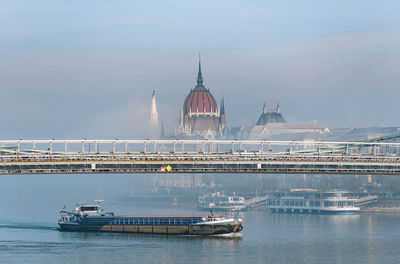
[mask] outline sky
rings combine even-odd
[[[285,119],[290,122],[307,122],[316,120],[319,124],[333,128],[384,126],[400,126],[398,99],[400,95],[400,1],[345,0],[327,1],[322,0],[258,1],[189,1],[81,0],[0,0],[0,139],[43,139],[116,138],[138,139],[146,137],[147,121],[149,117],[152,91],[156,91],[159,116],[169,133],[178,125],[179,111],[187,95],[196,83],[198,54],[201,53],[204,82],[218,102],[224,97],[228,126],[253,125],[259,117],[264,101],[271,110],[278,101]]]

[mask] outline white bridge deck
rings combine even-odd
[[[220,140],[83,140],[0,140],[0,174],[27,174],[90,173],[307,173],[330,174],[386,174],[395,175],[400,174],[400,143],[356,142],[281,141],[242,141]]]

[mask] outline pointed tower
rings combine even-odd
[[[267,112],[266,104],[264,101],[263,109],[263,113],[266,114]]]
[[[200,55],[199,55],[197,79],[195,87],[191,89],[184,102],[182,110],[180,113],[180,122],[178,132],[178,136],[192,138],[204,138],[205,136],[214,138],[220,135],[221,128],[221,124],[225,124],[224,117],[221,121],[220,112],[217,103],[214,97],[211,93],[210,90],[205,87],[202,72],[202,67]]]
[[[201,69],[201,62],[200,53],[199,55],[199,62],[198,71],[197,84],[195,88],[204,88],[203,79]]]
[[[222,99],[221,102],[220,109],[220,113],[219,124],[222,130],[225,128],[226,124],[225,108],[224,105],[224,99]]]
[[[148,132],[148,136],[153,139],[155,139],[159,137],[160,135],[160,129],[158,115],[156,104],[155,90],[154,92],[153,90],[152,98],[150,116]]]
[[[153,89],[152,100],[151,106],[150,119],[150,124],[153,125],[158,125],[159,123],[157,110],[156,105],[155,91]]]

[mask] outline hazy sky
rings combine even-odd
[[[400,68],[400,1],[359,0],[311,1],[204,1],[62,0],[14,0],[0,1],[0,79],[1,99],[0,110],[1,138],[9,139],[22,138],[142,138],[149,115],[152,90],[156,89],[159,114],[169,132],[177,125],[179,111],[187,94],[195,84],[198,52],[201,52],[204,82],[219,102],[224,96],[228,126],[255,124],[265,101],[270,109],[278,102],[287,121],[302,122],[317,120],[320,124],[333,127],[399,126]]]

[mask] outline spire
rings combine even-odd
[[[221,130],[220,132],[222,133],[222,130],[225,128],[226,124],[225,110],[224,103],[224,99],[222,99],[221,102],[220,114],[219,119],[219,126]]]
[[[159,121],[158,120],[158,114],[157,110],[156,105],[155,91],[153,89],[152,98],[151,108],[150,117],[150,123],[151,125],[155,125],[157,126]]]
[[[263,113],[266,114],[267,112],[266,103],[264,103],[263,108]]]
[[[224,99],[222,99],[221,102],[221,106],[220,110],[221,108],[220,112],[221,116],[223,114],[225,114],[224,101]]]
[[[198,72],[197,83],[196,87],[203,87],[204,89],[203,80],[201,69],[201,62],[200,53],[199,55],[199,65]]]
[[[153,139],[155,139],[159,137],[160,135],[160,131],[158,115],[156,104],[156,97],[155,92],[153,89],[151,104],[150,116],[148,130],[148,136]]]
[[[150,119],[150,125],[153,126],[158,126],[158,116],[156,102],[156,93],[154,90],[153,93],[151,97],[151,102]]]

